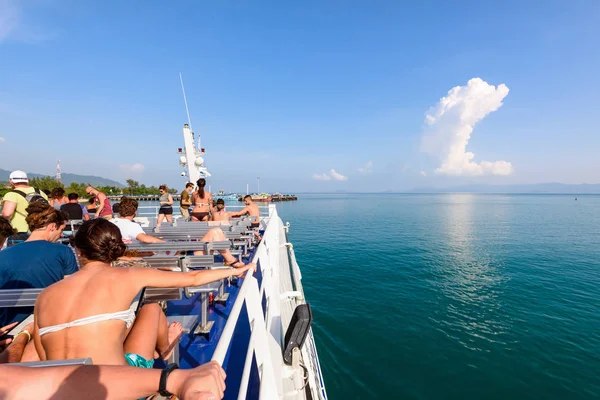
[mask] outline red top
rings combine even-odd
[[[102,210],[99,215],[100,217],[113,214],[112,207],[108,198],[109,197],[105,197],[104,204],[104,206]],[[98,196],[97,198],[96,196],[95,201],[97,208],[99,208],[100,202]]]

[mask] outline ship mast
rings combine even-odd
[[[188,124],[184,124],[183,130],[184,142],[184,148],[178,148],[178,154],[180,154],[180,165],[187,168],[187,174],[185,171],[180,174],[185,177],[187,175],[189,181],[195,184],[198,179],[212,176],[211,175],[204,165],[204,159],[205,149],[200,146],[200,135],[198,135],[197,144],[195,142],[194,133],[192,128],[188,105],[181,73],[179,75],[188,120]]]

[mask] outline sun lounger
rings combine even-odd
[[[28,288],[26,289],[0,289],[0,308],[27,307],[32,307],[34,306],[38,296],[43,289],[37,288]]]
[[[231,242],[228,240],[226,241],[205,242],[195,241],[176,241],[161,243],[144,244],[142,243],[133,243],[128,245],[128,250],[137,250],[141,252],[152,252],[175,251],[173,252],[182,251],[190,251],[201,250],[207,252],[222,250],[230,250],[231,246]]]

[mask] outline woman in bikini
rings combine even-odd
[[[128,365],[149,368],[153,366],[155,352],[163,358],[167,359],[183,329],[180,323],[168,324],[160,306],[154,303],[144,305],[136,314],[129,306],[143,287],[177,287],[198,286],[234,275],[239,276],[250,268],[256,268],[253,263],[240,268],[227,270],[208,270],[189,272],[168,272],[145,268],[112,268],[109,264],[122,256],[126,249],[118,227],[105,219],[96,219],[84,223],[79,230],[74,241],[81,265],[81,270],[42,291],[37,300],[34,313],[34,339],[36,348],[42,360],[58,360],[91,357],[95,365]]]
[[[191,216],[191,221],[209,221],[209,215],[212,210],[212,196],[210,192],[205,191],[206,180],[204,178],[200,178],[197,182],[198,189],[193,193],[191,202],[194,206]]]

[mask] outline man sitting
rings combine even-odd
[[[68,198],[69,202],[61,206],[60,210],[64,212],[68,215],[70,220],[86,220],[86,221],[90,219],[89,214],[86,207],[79,203],[77,193],[69,193]]]
[[[229,217],[237,217],[247,215],[254,217],[250,226],[252,228],[258,228],[260,225],[260,211],[258,206],[252,200],[251,195],[246,195],[243,200],[246,205],[243,209],[238,212],[229,213]]]
[[[120,209],[119,218],[112,219],[111,222],[115,224],[119,229],[124,243],[128,244],[137,242],[148,243],[159,243],[164,242],[163,240],[144,233],[142,227],[137,223],[133,222],[138,208],[138,201],[132,198],[127,197],[123,197],[120,202]]]

